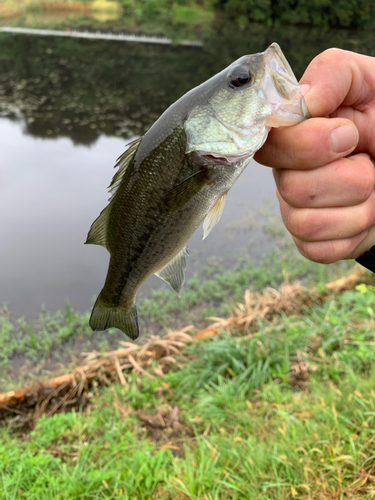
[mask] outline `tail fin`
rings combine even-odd
[[[133,340],[137,339],[139,335],[138,319],[136,306],[126,307],[118,305],[116,306],[110,305],[101,298],[101,294],[99,294],[94,306],[89,323],[92,330],[104,330],[110,327],[115,327],[121,330]]]

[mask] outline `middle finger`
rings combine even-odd
[[[309,242],[350,238],[366,230],[375,223],[375,190],[364,203],[355,206],[320,208],[295,208],[286,203],[277,191],[280,204],[281,213],[284,223],[291,234],[300,240]]]
[[[300,170],[278,169],[273,170],[275,181],[279,192],[283,199],[292,207],[309,208],[327,207],[350,206],[361,204],[369,198],[375,186],[375,168],[370,156],[363,153],[343,158],[311,170]]]

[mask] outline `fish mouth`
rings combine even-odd
[[[292,81],[298,83],[291,67],[288,62],[279,45],[275,42],[268,47],[264,53],[266,58],[267,63],[272,67],[279,70],[282,68],[289,76]]]
[[[280,47],[277,43],[273,43],[263,52],[265,60],[264,92],[274,109],[274,111],[265,124],[272,127],[287,126],[298,123],[303,120],[312,117],[308,109],[301,91],[301,87],[298,82],[287,60]]]

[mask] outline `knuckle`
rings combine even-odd
[[[325,50],[315,58],[316,63],[319,64],[334,64],[346,57],[346,51],[338,48],[330,48]]]
[[[295,209],[290,212],[288,220],[288,226],[289,231],[300,239],[308,241],[313,241],[319,234],[321,225],[317,216],[315,212],[311,212],[310,210],[300,209]]]
[[[375,207],[372,207],[370,203],[365,202],[356,209],[350,211],[351,215],[350,219],[352,223],[348,226],[351,230],[351,235],[349,236],[354,236],[355,234],[359,234],[367,229],[374,223],[375,211]]]
[[[359,200],[364,202],[369,198],[374,190],[375,180],[375,171],[374,166],[369,159],[364,165],[361,174],[358,178],[357,195]]]
[[[375,200],[367,200],[364,205],[365,205],[365,212],[362,225],[361,224],[362,231],[367,229],[374,224],[375,218]]]
[[[290,207],[287,213],[285,212],[284,211],[283,217],[284,223],[288,230],[292,235],[294,235],[298,236],[297,232],[296,231],[296,227],[298,227],[298,214],[296,214],[296,210],[294,208]]]
[[[375,193],[373,190],[373,194],[364,202],[360,205],[358,205],[358,209],[356,215],[357,215],[356,220],[356,225],[357,233],[362,232],[370,227],[374,224],[375,220]]]
[[[281,173],[279,180],[279,191],[284,200],[289,204],[293,206],[294,202],[294,199],[296,195],[296,187],[293,178],[293,171],[286,170]],[[297,188],[298,190],[298,185]]]

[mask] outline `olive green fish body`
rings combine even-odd
[[[111,255],[106,282],[95,304],[90,320],[93,330],[101,330],[111,326],[118,327],[132,338],[137,338],[139,332],[135,300],[138,289],[153,272],[166,281],[179,293],[184,282],[186,247],[187,242],[202,222],[205,238],[220,218],[228,191],[266,139],[270,126],[296,123],[307,116],[299,86],[278,46],[273,45],[263,53],[243,57],[205,83],[189,92],[167,110],[142,138],[133,142],[119,160],[117,172],[110,187],[112,195],[110,202],[91,227],[86,243],[105,245]]]
[[[168,192],[192,173],[192,168],[188,163],[182,137],[184,129],[180,127],[180,131],[172,134],[163,141],[152,153],[145,157],[136,169],[134,161],[118,189],[112,202],[111,211],[107,228],[108,237],[107,248],[111,254],[111,259],[105,287],[105,298],[112,303],[120,303],[123,296],[134,297],[138,289],[146,278],[169,262],[173,256],[181,250],[179,232],[181,228],[178,219],[179,212],[170,214],[163,204]],[[175,236],[171,242],[166,237],[173,227]],[[174,165],[176,163],[179,170],[165,167]]]
[[[108,218],[106,247],[112,253],[105,285],[96,304],[110,304],[112,309],[132,311],[138,289],[151,273],[156,273],[184,250],[187,242],[202,222],[209,209],[222,194],[228,191],[250,160],[245,160],[235,167],[222,165],[204,167],[196,164],[192,155],[186,153],[186,137],[184,129],[181,124],[135,169],[135,160],[126,173],[126,176],[118,189],[110,206],[110,217]],[[184,280],[183,274],[173,287],[179,293]],[[107,324],[101,324],[101,328],[107,328]]]

